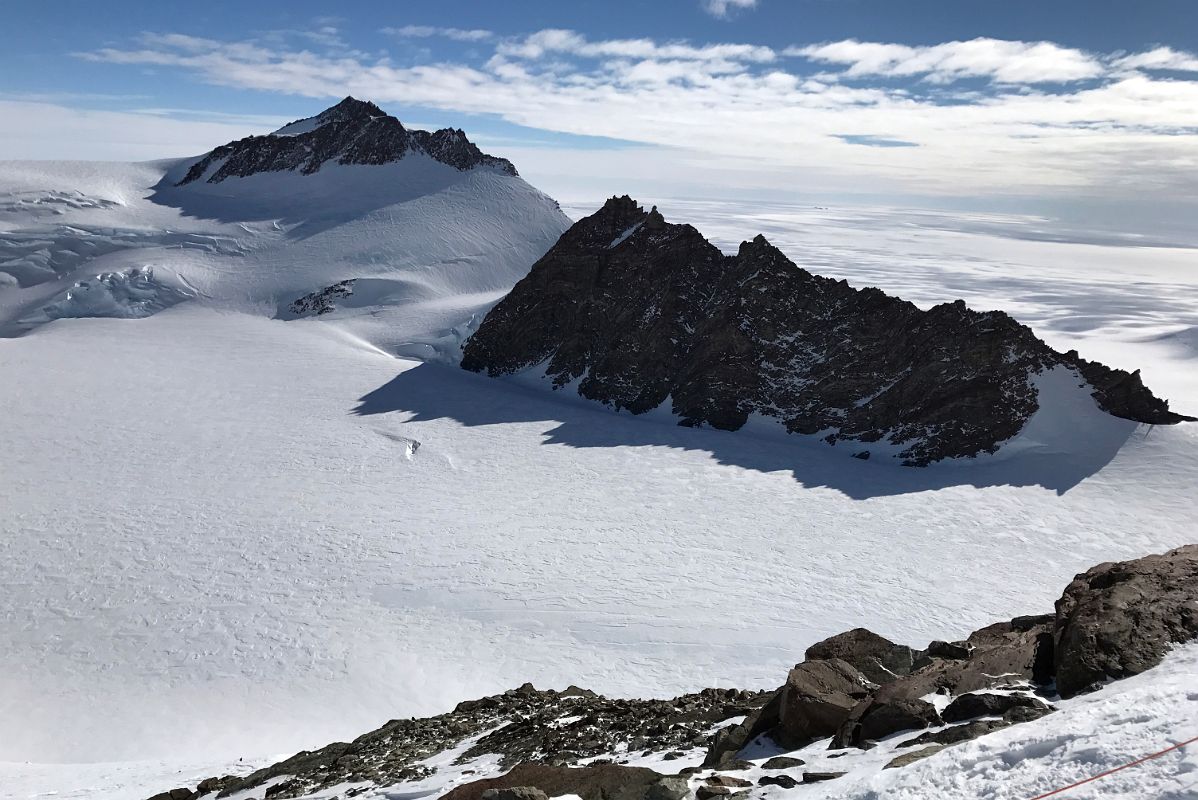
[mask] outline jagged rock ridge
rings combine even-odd
[[[294,122],[269,135],[247,137],[218,147],[192,165],[178,185],[182,186],[207,176],[207,183],[218,183],[230,177],[243,177],[264,172],[297,171],[306,175],[316,173],[329,161],[345,165],[380,165],[400,160],[410,153],[421,153],[462,171],[481,166],[493,167],[511,176],[519,174],[509,160],[484,154],[460,129],[443,129],[432,132],[405,128],[399,120],[385,113],[373,103],[348,97],[315,117]]]
[[[597,213],[576,223],[491,312],[464,348],[462,367],[496,376],[543,366],[557,388],[578,380],[579,395],[639,414],[670,400],[682,424],[737,430],[755,413],[778,419],[791,433],[820,434],[830,443],[853,441],[855,455],[868,457],[869,443],[885,440],[908,466],[993,451],[1020,431],[1038,405],[1032,375],[1060,365],[1072,369],[1088,383],[1099,406],[1113,415],[1148,423],[1173,423],[1185,420],[1143,386],[1139,376],[1052,350],[1028,329],[1001,311],[975,312],[959,301],[924,310],[874,288],[859,289],[799,268],[761,236],[741,244],[737,255],[726,256],[690,225],[669,224],[655,208],[648,212],[627,196],[610,199]]]

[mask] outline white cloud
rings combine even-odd
[[[494,35],[492,31],[483,29],[466,29],[451,27],[423,26],[419,25],[405,25],[407,26],[383,28],[380,32],[402,38],[419,38],[442,37],[457,41],[470,42],[477,42],[491,39]]]
[[[847,40],[786,49],[785,55],[799,56],[821,63],[847,66],[846,76],[855,78],[868,76],[897,77],[921,76],[930,82],[945,83],[964,78],[981,77],[1008,84],[1028,84],[1054,82],[1069,82],[1098,77],[1104,74],[1105,68],[1101,60],[1089,53],[1047,42],[1027,42],[978,38],[967,41],[955,41],[932,46],[912,47],[907,45]]]
[[[755,8],[757,4],[757,0],[702,0],[702,6],[708,13],[718,18],[727,18],[731,9],[751,9]]]
[[[647,38],[590,41],[575,31],[563,29],[545,29],[521,38],[501,43],[496,51],[501,55],[516,58],[533,60],[556,54],[566,54],[584,58],[613,57],[618,58],[694,60],[735,60],[758,63],[770,62],[776,59],[776,53],[770,47],[746,44],[712,44],[695,46],[682,42],[659,43]]]
[[[0,100],[0,153],[11,159],[72,159],[133,161],[197,155],[211,149],[214,145],[253,134],[269,132],[287,121],[273,118],[191,112],[180,113],[164,109],[149,109],[143,112],[84,110],[74,109],[55,103]]]
[[[977,41],[924,48],[856,43],[833,51],[817,45],[827,62],[847,65],[845,73],[806,75],[768,49],[740,43],[695,44],[637,39],[590,40],[573,31],[552,29],[495,44],[495,54],[483,65],[439,62],[401,68],[387,58],[353,53],[323,54],[177,35],[146,36],[135,49],[103,49],[84,57],[105,62],[177,68],[213,84],[313,98],[313,105],[348,94],[376,101],[460,113],[494,115],[518,125],[550,131],[625,139],[657,146],[662,159],[688,152],[689,163],[736,164],[741,175],[758,169],[762,180],[811,188],[852,185],[916,193],[1081,193],[1130,196],[1138,192],[1161,192],[1198,199],[1198,137],[1186,135],[1198,130],[1198,81],[1167,79],[1112,64],[1129,54],[1093,55],[1047,43]],[[887,74],[930,76],[941,84],[920,92],[883,82],[841,79],[855,69],[856,75]],[[952,76],[991,77],[995,83],[986,91],[955,92],[947,82]],[[901,140],[915,147],[860,147],[838,137],[848,134],[853,141]],[[1090,81],[1036,89],[1050,72],[1058,82],[1085,74]]]
[[[1187,52],[1176,51],[1168,47],[1159,47],[1150,51],[1119,57],[1112,61],[1112,65],[1118,69],[1149,69],[1191,72],[1198,72],[1198,56]]]

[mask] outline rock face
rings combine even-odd
[[[932,704],[918,698],[902,697],[880,698],[875,696],[858,704],[837,731],[831,743],[832,748],[856,747],[873,740],[877,740],[901,731],[925,728],[944,724]]]
[[[1188,545],[1168,552],[1128,562],[1101,564],[1074,578],[1056,604],[1055,638],[1057,689],[1064,698],[1094,688],[1105,679],[1132,676],[1157,665],[1171,645],[1198,638],[1198,545]]]
[[[807,660],[838,658],[850,664],[871,681],[878,684],[885,684],[911,672],[914,661],[915,651],[906,646],[897,644],[864,628],[857,628],[824,640],[808,648],[805,654]]]
[[[1026,708],[1047,709],[1046,705],[1037,699],[1025,696],[987,693],[966,693],[953,700],[940,715],[945,722],[961,722],[979,717],[990,716],[1002,716],[1013,708]]]
[[[890,447],[906,465],[924,465],[940,459],[990,452],[1019,432],[1039,404],[1031,376],[1043,370],[1064,365],[1087,382],[1098,404],[1111,414],[1154,424],[1185,420],[1143,387],[1138,376],[1084,361],[1074,352],[1058,354],[1004,312],[974,312],[959,301],[924,310],[873,288],[860,289],[802,270],[760,236],[741,244],[736,255],[726,256],[691,226],[667,223],[656,209],[646,212],[627,196],[609,200],[597,213],[576,223],[492,311],[464,348],[462,367],[494,376],[541,368],[558,388],[575,381],[580,395],[635,414],[648,411],[668,401],[683,425],[737,430],[755,413],[778,419],[790,433],[819,434],[827,443],[849,442],[853,454]]]
[[[314,292],[301,296],[291,303],[288,309],[291,314],[298,316],[315,315],[319,316],[334,311],[336,307],[336,301],[352,295],[355,279],[347,279]]]
[[[863,675],[845,661],[834,659],[807,661],[793,668],[781,690],[779,724],[769,735],[778,743],[791,748],[801,747],[817,739],[830,735],[838,730],[861,699],[867,696],[870,684]]]
[[[518,174],[510,161],[482,153],[460,129],[444,129],[433,132],[406,129],[395,117],[388,115],[372,103],[348,97],[315,117],[294,122],[270,135],[248,137],[218,147],[193,164],[178,186],[203,179],[210,183],[218,183],[230,177],[241,177],[268,172],[295,171],[305,175],[314,173],[330,162],[345,165],[378,165],[397,161],[412,153],[420,153],[462,171],[481,166],[494,168],[513,176]]]
[[[522,764],[499,778],[486,779],[462,785],[443,795],[442,800],[482,800],[495,790],[531,789],[553,797],[576,795],[585,800],[681,800],[689,794],[686,781],[676,777],[668,777],[649,769],[608,764],[576,768],[555,767],[535,764]]]

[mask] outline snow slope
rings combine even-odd
[[[445,186],[434,169],[409,178],[430,192],[390,205],[362,204],[325,220],[301,210],[328,206],[318,195],[274,216],[253,200],[296,190],[272,183],[243,194],[234,219],[213,196],[150,200],[151,188],[174,164],[121,166],[4,165],[0,216],[0,244],[8,255],[46,250],[39,281],[0,289],[0,317],[19,338],[0,338],[0,640],[0,762],[117,762],[108,773],[99,767],[5,767],[0,798],[119,782],[128,798],[163,788],[164,770],[270,757],[356,735],[391,717],[427,713],[529,680],[548,687],[576,683],[614,694],[665,695],[708,685],[772,687],[812,641],[860,624],[912,645],[956,636],[999,618],[1045,610],[1074,573],[1104,560],[1137,556],[1192,541],[1198,441],[1195,425],[1150,429],[1119,423],[1065,451],[1052,442],[969,468],[900,469],[749,435],[677,428],[667,419],[626,418],[532,388],[410,358],[442,356],[556,235],[553,202],[506,176],[468,173]],[[1198,325],[1192,250],[1048,242],[910,227],[880,215],[846,238],[842,221],[803,217],[754,221],[738,210],[737,237],[762,229],[798,262],[928,304],[958,297],[1012,310],[1054,344],[1118,366],[1145,366],[1145,379],[1183,411],[1198,412],[1192,353],[1159,338]],[[196,296],[142,319],[72,318],[18,324],[88,276],[146,266]],[[357,299],[320,318],[280,320],[280,309],[300,295],[352,276]],[[716,235],[730,210],[687,216]],[[150,760],[140,784],[124,762]],[[1064,406],[1087,414],[1084,398],[1065,396]],[[99,256],[75,262],[86,241]],[[524,237],[531,207],[539,223]]]
[[[484,167],[462,172],[417,152],[398,162],[371,166],[329,164],[316,175],[282,172],[174,187],[192,160],[148,164],[0,163],[0,197],[16,199],[0,203],[0,268],[24,288],[0,290],[0,335],[20,335],[42,319],[42,307],[63,297],[75,282],[149,266],[160,279],[184,285],[202,305],[275,316],[299,296],[351,277],[375,279],[374,301],[343,313],[326,314],[322,321],[390,350],[440,332],[494,303],[553,242],[569,223],[552,200],[521,180]],[[50,187],[72,186],[75,172],[82,173],[73,207],[46,203],[63,192]]]

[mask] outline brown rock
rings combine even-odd
[[[806,660],[838,658],[850,664],[871,681],[878,684],[888,683],[911,671],[915,653],[911,648],[897,644],[864,628],[857,628],[826,639],[808,648],[805,654]]]
[[[834,658],[825,660],[804,662],[791,670],[781,692],[778,727],[770,734],[775,741],[785,747],[796,749],[816,740],[833,734],[844,722],[856,704],[868,695],[870,684],[861,673],[845,661]]]
[[[985,716],[1003,716],[1007,711],[1017,708],[1041,708],[1047,711],[1049,707],[1038,699],[1024,695],[1017,695],[982,693],[967,693],[956,698],[940,714],[945,722],[954,723]]]
[[[1054,628],[1057,688],[1063,698],[1096,688],[1104,679],[1129,677],[1156,666],[1171,646],[1198,637],[1198,545],[1189,545],[1164,553],[1126,562],[1101,564],[1074,578],[1057,602]]]
[[[552,797],[568,794],[578,795],[584,800],[680,800],[688,791],[685,779],[661,774],[649,769],[609,764],[575,768],[526,763],[519,765],[503,776],[478,781],[458,786],[443,796],[440,800],[482,800],[485,792],[492,789],[510,789],[520,787],[533,787]]]
[[[832,739],[830,750],[857,746],[865,741],[880,739],[904,730],[919,729],[944,723],[932,705],[920,699],[898,697],[886,699],[875,697],[863,701],[855,707]]]
[[[908,752],[898,756],[886,764],[883,768],[888,769],[902,767],[923,759],[935,754],[946,748],[949,745],[941,744],[937,744],[926,747],[920,750]]]

